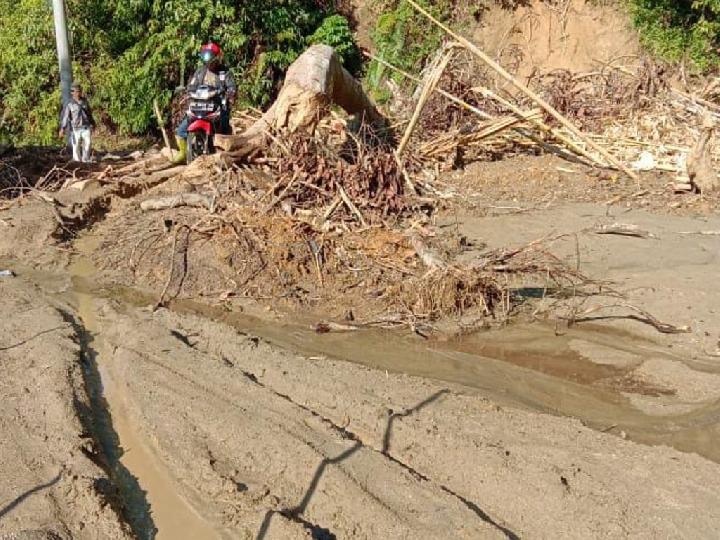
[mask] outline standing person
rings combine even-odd
[[[237,87],[231,71],[222,61],[223,53],[217,44],[211,42],[202,46],[199,55],[203,65],[195,71],[187,86],[188,93],[196,90],[198,86],[203,85],[220,88],[225,95],[227,106],[221,113],[219,134],[230,134],[231,130],[230,121],[230,112],[237,93]],[[189,120],[186,115],[176,129],[176,136],[179,152],[177,156],[173,159],[173,163],[183,163],[187,157],[187,143]]]
[[[70,137],[73,153],[73,161],[80,161],[86,163],[90,162],[91,150],[91,136],[92,130],[95,126],[95,122],[88,101],[83,95],[82,89],[79,84],[73,84],[71,88],[71,98],[65,106],[61,115],[61,121],[59,133],[60,138],[64,137],[66,130],[70,129]]]

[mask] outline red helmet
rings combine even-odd
[[[204,64],[210,64],[221,59],[223,54],[219,46],[214,43],[210,42],[203,45],[200,50],[200,57]]]

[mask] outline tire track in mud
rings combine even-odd
[[[77,315],[66,314],[75,326],[83,353],[86,388],[93,404],[94,431],[101,445],[113,483],[117,486],[119,499],[123,504],[123,514],[137,538],[142,540],[160,538],[177,538],[179,534],[204,539],[217,538],[217,534],[177,493],[176,487],[165,472],[163,464],[158,462],[127,420],[119,389],[114,386],[108,376],[107,366],[101,371],[101,360],[108,352],[98,321],[94,296],[78,287],[78,282],[93,276],[95,272],[94,266],[83,254],[95,248],[95,240],[91,237],[85,237],[76,244],[82,254],[74,259],[68,270],[71,278],[73,298]]]
[[[99,490],[105,494],[117,513],[130,528],[134,536],[139,539],[152,539],[157,532],[146,496],[136,477],[120,461],[123,451],[118,435],[114,428],[109,406],[104,396],[102,382],[97,362],[97,352],[92,345],[94,338],[81,319],[67,310],[58,308],[59,315],[73,328],[80,350],[80,360],[85,388],[91,406],[87,411],[77,399],[74,404],[86,434],[92,437],[94,444],[92,449],[83,448],[84,454],[104,470],[108,476],[109,481],[107,485],[98,485]]]
[[[322,414],[263,383],[253,373],[240,369],[242,375],[254,384],[275,395],[317,418],[343,438],[353,440],[356,444],[336,458],[323,460],[316,473],[301,503],[295,507],[276,511],[286,517],[299,517],[305,510],[309,502],[309,498],[318,482],[324,468],[328,465],[340,462],[362,447],[381,455],[408,472],[419,482],[428,482],[435,485],[444,492],[456,499],[483,521],[497,529],[510,540],[519,540],[518,536],[505,524],[497,522],[475,503],[463,497],[441,483],[437,482],[408,464],[393,456],[389,451],[389,440],[394,418],[412,415],[451,391],[447,389],[442,389],[411,408],[407,409],[402,413],[394,413],[388,419],[387,425],[383,439],[384,443],[382,449],[378,449],[363,442],[360,436],[335,422]],[[264,523],[256,540],[262,540],[269,525],[269,517],[268,524]],[[224,358],[224,362],[230,362]]]
[[[369,445],[357,434],[310,407],[298,402],[260,381],[252,371],[238,368],[227,358],[204,351],[179,331],[159,325],[158,329],[169,340],[166,345],[152,330],[148,333],[158,351],[147,349],[122,340],[122,336],[139,323],[130,317],[126,323],[114,322],[120,326],[105,338],[115,347],[116,362],[125,362],[126,368],[120,368],[149,388],[156,388],[152,380],[167,381],[161,371],[171,375],[177,382],[168,382],[168,391],[175,394],[180,387],[186,387],[177,397],[178,403],[188,402],[188,397],[200,393],[208,397],[197,397],[215,411],[212,401],[217,400],[217,405],[231,409],[243,415],[258,415],[256,411],[243,407],[236,396],[241,392],[249,400],[259,399],[258,404],[270,416],[259,415],[254,421],[259,425],[270,426],[305,446],[320,457],[320,463],[308,472],[308,481],[297,486],[300,490],[294,494],[293,490],[280,489],[285,494],[273,498],[285,501],[279,507],[261,508],[263,516],[255,539],[261,540],[267,537],[274,518],[280,518],[294,523],[309,531],[313,538],[335,538],[344,535],[345,529],[334,531],[323,522],[322,512],[312,511],[308,514],[313,496],[328,479],[323,478],[330,468],[354,457],[359,452],[365,453],[361,460],[374,456],[407,475],[408,486],[414,484],[436,498],[435,505],[451,504],[447,507],[467,512],[465,519],[477,518],[476,530],[494,530],[498,537],[514,539],[518,537],[508,526],[493,518],[477,505],[381,448]],[[404,521],[403,513],[377,493],[377,489],[365,485],[364,474],[357,464],[347,469],[343,465],[335,470],[345,481],[355,485],[351,490],[358,489],[397,521]],[[303,417],[315,419],[339,440],[353,442],[335,453],[321,440],[306,436],[291,426],[296,422],[304,423]],[[253,398],[234,385],[224,389],[211,384],[223,370],[229,368],[237,373],[236,381],[244,381],[259,389],[258,398]],[[240,486],[236,491],[247,492],[247,486],[225,470],[228,466],[237,467],[226,463],[227,458],[216,456],[211,446],[207,446],[210,467],[220,479]],[[412,414],[440,398],[450,390],[444,389],[412,408],[397,414],[398,417]],[[202,374],[203,357],[216,366],[207,373],[207,379],[199,380]],[[278,398],[292,409],[271,407],[271,401]],[[153,369],[147,374],[137,371],[142,364],[151,365]],[[241,444],[233,447],[235,455],[243,450]],[[322,508],[323,502],[312,502],[314,508]],[[295,418],[286,426],[283,418]],[[171,341],[178,349],[172,354]],[[143,407],[141,400],[132,407]],[[392,429],[392,420],[388,420],[388,430]],[[295,408],[299,414],[287,413]],[[130,393],[135,394],[131,382]],[[138,341],[147,343],[147,337]],[[155,413],[147,411],[151,418]],[[243,429],[237,426],[232,430]]]

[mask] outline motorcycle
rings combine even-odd
[[[219,89],[206,85],[200,85],[193,91],[189,92],[189,104],[187,113],[189,121],[188,132],[188,139],[187,164],[191,163],[194,159],[201,155],[214,153],[214,135],[221,130],[221,115],[226,110],[227,102],[223,92]]]

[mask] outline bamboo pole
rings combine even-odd
[[[432,93],[435,89],[452,56],[452,51],[447,51],[442,56],[439,62],[429,74],[409,123],[400,142],[396,151],[396,155],[399,160],[410,139],[424,107]]]
[[[517,88],[545,110],[549,114],[591,148],[597,152],[609,162],[631,178],[637,181],[639,177],[625,165],[604,148],[585,136],[580,130],[539,95],[516,79],[500,65],[487,55],[470,41],[455,32],[438,20],[413,0],[407,0],[410,5],[453,38],[464,46],[507,81]]]
[[[435,89],[438,93],[457,105],[475,114],[483,120],[497,121],[497,118],[453,95],[442,89]],[[382,59],[370,53],[363,51],[364,55],[399,73],[405,77],[417,83],[422,84],[421,79]],[[519,127],[510,128],[520,135],[540,145],[548,151],[555,153],[545,141]],[[551,133],[553,129],[541,122],[542,130]],[[581,150],[575,152],[585,158],[587,153]],[[524,119],[530,113],[523,113],[519,116]],[[594,157],[590,156],[590,161],[596,163],[597,161]],[[570,150],[576,148],[575,144],[571,143]]]
[[[153,102],[154,111],[157,119],[159,128],[160,128],[165,145],[168,150],[170,154],[171,160],[173,156],[173,150],[170,144],[169,138],[165,128],[164,123],[162,116],[157,99],[155,98]]]
[[[606,164],[600,161],[594,156],[558,131],[552,128],[537,118],[530,117],[526,119],[533,124],[539,129],[549,134],[567,146],[569,149],[602,167],[606,167]],[[520,118],[524,118],[525,113],[512,103],[484,87],[477,87],[472,90],[478,92],[489,98],[493,99],[510,110]]]
[[[475,114],[485,120],[495,120],[495,117],[470,104],[442,89],[436,89],[437,92],[457,105]],[[422,84],[423,80],[384,60],[368,52],[363,51],[363,54],[367,57],[393,70],[407,78],[417,83]]]

